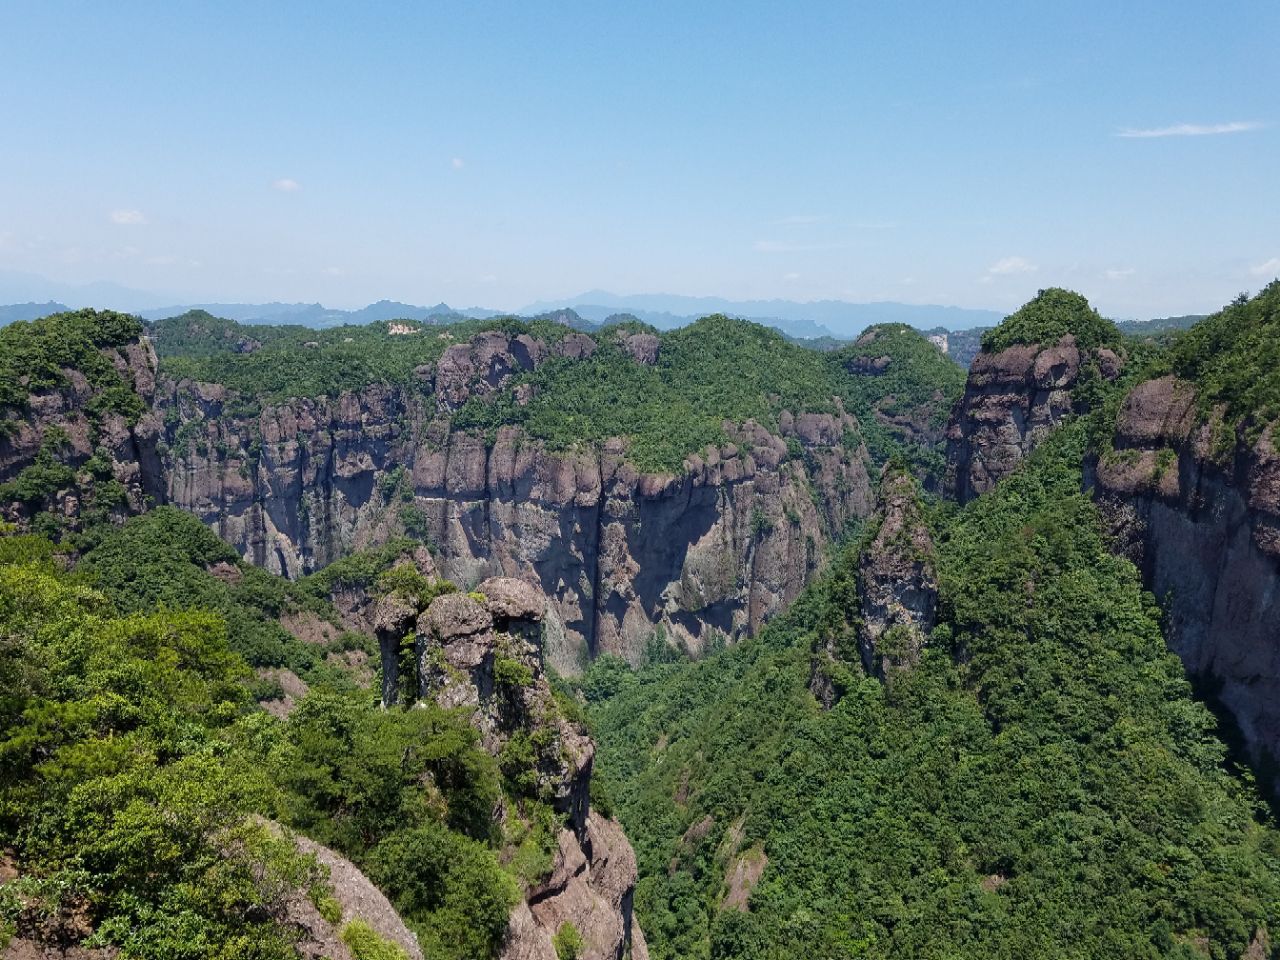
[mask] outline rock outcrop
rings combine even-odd
[[[56,470],[42,474],[39,497],[0,505],[18,522],[51,512],[72,528],[91,517],[124,516],[164,502],[195,514],[255,565],[294,578],[406,532],[434,544],[442,575],[467,588],[491,576],[514,576],[534,582],[553,600],[546,622],[546,658],[562,673],[575,673],[601,651],[640,661],[649,642],[660,635],[697,655],[707,644],[749,634],[798,595],[824,562],[830,542],[872,506],[867,451],[847,444],[859,423],[836,403],[834,412],[784,411],[775,432],[752,421],[724,424],[726,442],[694,453],[673,473],[643,473],[629,463],[623,439],[569,451],[551,450],[513,426],[488,437],[453,427],[456,411],[472,398],[490,396],[550,358],[586,359],[599,347],[594,339],[574,332],[552,345],[530,335],[489,332],[447,347],[436,363],[418,366],[409,385],[376,384],[331,398],[291,400],[263,406],[218,384],[157,379],[155,354],[145,338],[103,351],[142,403],[143,413],[131,421],[102,407],[87,381],[74,370],[65,371],[66,386],[31,394],[27,411],[0,430],[0,482],[11,480],[46,454]],[[618,332],[618,343],[635,364],[656,364],[662,343],[651,334]]]
[[[1250,424],[1225,424],[1220,410],[1200,412],[1193,384],[1168,376],[1138,384],[1125,398],[1118,415],[1113,448],[1088,465],[1087,477],[1117,538],[1117,546],[1138,564],[1148,585],[1167,608],[1167,639],[1186,667],[1232,715],[1256,760],[1280,757],[1280,456],[1274,424],[1254,433]],[[1280,782],[1267,784],[1274,792]]]
[[[859,558],[857,581],[860,615],[857,633],[862,664],[868,674],[888,681],[896,671],[909,670],[915,665],[936,621],[937,580],[934,545],[920,508],[915,480],[908,474],[889,467],[882,482],[877,514],[879,525],[876,535]]]
[[[1083,352],[1069,333],[1052,345],[1018,344],[995,353],[980,352],[971,365],[964,393],[953,411],[947,434],[947,492],[963,504],[990,490],[1034,449],[1037,443],[1071,413],[1081,411],[1082,404],[1074,392],[1084,372],[1113,381],[1121,371],[1122,359],[1107,346]]]
[[[542,669],[541,626],[547,601],[533,585],[509,578],[486,579],[472,594],[454,593],[435,598],[418,619],[416,653],[420,697],[469,713],[487,751],[498,757],[516,736],[531,744],[536,756],[533,778],[524,788],[550,802],[562,821],[551,871],[527,890],[525,901],[513,912],[502,957],[506,960],[558,960],[552,939],[564,924],[572,924],[583,940],[581,960],[645,960],[648,951],[631,911],[637,874],[636,858],[619,825],[590,808],[590,780],[595,746],[581,726],[566,716],[554,696]]]
[[[27,521],[37,512],[50,510],[73,528],[81,516],[96,510],[105,516],[119,517],[140,511],[165,497],[164,471],[157,449],[163,426],[152,411],[134,419],[112,409],[78,369],[65,369],[64,384],[30,393],[23,414],[0,424],[0,484],[14,479],[44,455],[49,463],[67,467],[72,475],[58,478],[37,497],[0,504],[10,521]],[[156,384],[156,357],[148,340],[138,339],[118,347],[105,348],[101,351],[122,381],[149,409],[154,403]]]

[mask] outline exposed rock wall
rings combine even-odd
[[[125,514],[138,512],[165,497],[164,469],[156,448],[163,428],[158,418],[150,411],[134,424],[118,413],[95,407],[96,393],[79,370],[65,370],[66,385],[30,394],[25,415],[9,420],[0,431],[0,483],[12,480],[36,459],[47,438],[60,429],[66,438],[57,448],[57,461],[79,471],[96,456],[104,468],[94,475],[85,474],[53,493],[49,503],[25,504],[15,501],[2,505],[11,520],[23,520],[39,509],[51,509],[73,525],[95,493],[107,494],[105,481],[114,481],[110,501],[100,505],[110,513]],[[125,383],[131,386],[149,409],[154,402],[156,389],[156,357],[148,341],[140,340],[103,351]]]
[[[1066,335],[1055,345],[1015,345],[997,353],[980,352],[971,366],[964,394],[955,407],[947,433],[947,492],[963,504],[990,490],[1034,449],[1035,445],[1078,406],[1073,394],[1085,366],[1096,368],[1098,375],[1112,381],[1120,372],[1122,360],[1108,348],[1082,353],[1072,335]]]
[[[733,639],[750,632],[795,597],[821,566],[828,545],[850,519],[867,515],[873,505],[865,450],[847,450],[842,439],[857,422],[847,414],[785,414],[777,435],[752,422],[725,425],[731,441],[688,458],[677,474],[643,474],[626,462],[622,442],[574,452],[552,452],[514,427],[501,428],[493,440],[451,429],[451,413],[469,397],[492,392],[518,371],[530,369],[554,351],[536,338],[486,334],[448,349],[435,368],[419,368],[417,389],[374,386],[330,400],[297,400],[238,416],[235,397],[216,385],[164,383],[156,404],[165,425],[165,499],[197,515],[255,564],[295,577],[408,529],[438,546],[441,573],[466,587],[495,574],[535,580],[553,601],[547,624],[547,658],[561,671],[574,672],[599,652],[613,652],[638,662],[656,626],[697,653],[717,632]],[[570,336],[554,347],[563,357],[587,356],[595,346],[591,338]],[[637,334],[625,343],[638,362],[656,362],[657,345]]]
[[[851,519],[868,515],[873,503],[866,449],[848,449],[843,441],[858,424],[837,406],[837,413],[783,412],[776,434],[753,422],[725,425],[728,442],[690,456],[675,474],[642,474],[627,462],[622,441],[555,452],[511,426],[488,438],[452,428],[456,411],[471,398],[488,396],[552,356],[582,360],[597,348],[592,338],[572,333],[557,343],[493,332],[448,347],[437,363],[420,366],[407,386],[374,385],[333,398],[296,400],[260,407],[218,385],[157,379],[154,353],[145,339],[107,354],[145,402],[147,412],[133,425],[116,414],[89,413],[93,392],[76,371],[67,371],[67,387],[31,396],[29,414],[0,438],[0,483],[34,462],[49,428],[62,427],[70,440],[58,460],[81,469],[105,462],[113,485],[83,474],[40,504],[10,503],[5,510],[19,521],[51,509],[73,527],[91,509],[94,489],[112,493],[111,515],[138,513],[151,503],[170,503],[195,514],[252,563],[293,578],[407,531],[435,545],[442,574],[466,588],[490,576],[517,576],[537,583],[553,601],[546,627],[546,657],[560,672],[575,672],[602,651],[639,661],[657,628],[695,654],[719,636],[735,639],[753,631],[797,596],[825,560],[828,546]],[[649,334],[622,337],[621,346],[637,364],[657,363],[661,342]]]
[[[894,671],[909,670],[919,661],[920,653],[936,622],[937,581],[934,546],[919,505],[915,480],[906,473],[888,473],[882,485],[878,510],[880,524],[877,534],[860,559],[856,586],[860,604],[859,649],[866,673],[888,680]]]
[[[1148,585],[1167,608],[1167,639],[1191,675],[1206,681],[1233,716],[1256,759],[1280,757],[1280,460],[1273,426],[1252,437],[1247,425],[1235,429],[1222,423],[1219,411],[1205,418],[1197,413],[1194,386],[1170,376],[1137,385],[1126,397],[1118,417],[1113,450],[1089,465],[1088,478],[1123,551],[1139,564]]]
[[[473,594],[455,593],[436,598],[417,619],[417,669],[420,697],[469,713],[486,749],[497,757],[514,736],[527,736],[536,749],[536,794],[549,800],[563,822],[551,871],[525,891],[525,901],[512,912],[503,960],[558,960],[552,939],[564,923],[571,923],[584,940],[580,960],[646,960],[645,941],[631,911],[638,871],[635,856],[618,823],[590,809],[590,782],[595,746],[584,730],[560,710],[542,669],[541,625],[547,601],[531,584],[503,577],[484,581]],[[505,809],[503,817],[519,816],[517,810]]]

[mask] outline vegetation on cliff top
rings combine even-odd
[[[876,356],[889,356],[888,368],[874,376],[855,368],[863,347],[852,346],[825,354],[805,349],[765,326],[713,315],[681,329],[661,334],[632,321],[591,334],[597,350],[586,359],[547,358],[534,370],[515,377],[498,394],[470,399],[454,417],[455,427],[493,432],[499,426],[518,425],[556,450],[618,437],[629,438],[628,458],[647,470],[678,470],[685,456],[726,440],[722,422],[754,420],[776,430],[781,410],[834,413],[838,399],[860,420],[862,431],[851,442],[866,442],[876,456],[888,456],[910,433],[882,423],[874,411],[938,425],[963,384],[963,374],[921,335],[900,324],[876,328]],[[419,333],[392,335],[387,323],[319,331],[303,328],[245,326],[194,312],[153,325],[163,372],[171,377],[220,383],[263,403],[295,397],[331,396],[377,383],[415,385],[414,368],[437,361],[445,348],[485,331],[527,334],[553,344],[572,331],[552,321],[504,319],[431,326],[407,324]],[[636,362],[620,345],[618,335],[643,331],[660,337],[658,362],[652,366]]]
[[[1060,288],[1049,288],[1038,292],[1035,297],[982,337],[983,351],[993,353],[1021,344],[1054,345],[1065,335],[1073,335],[1080,350],[1092,350],[1103,346],[1115,348],[1121,345],[1123,338],[1115,324],[1101,317],[1080,294]]]
[[[640,859],[637,909],[655,958],[1072,958],[1239,957],[1259,929],[1280,924],[1280,839],[1247,775],[1229,768],[1210,713],[1198,704],[1160,633],[1160,615],[1132,565],[1107,551],[1093,504],[1080,491],[1083,430],[1078,424],[1048,440],[1015,476],[956,515],[935,511],[940,585],[939,622],[919,666],[886,688],[850,663],[848,688],[830,711],[820,709],[808,688],[812,651],[851,634],[858,613],[850,554],[758,637],[700,663],[656,664],[634,673],[615,660],[599,660],[583,680],[599,745],[597,768]],[[744,859],[765,865],[746,912],[726,905],[731,875],[741,878]]]
[[[1175,341],[1168,354],[1169,365],[1175,374],[1196,384],[1198,400],[1207,407],[1225,403],[1228,418],[1236,422],[1250,417],[1259,427],[1280,417],[1280,281],[1274,281],[1252,298],[1242,296],[1219,312],[1198,323]]]
[[[67,370],[78,370],[96,396],[90,412],[115,412],[134,420],[143,413],[143,403],[102,350],[124,346],[142,333],[143,325],[134,317],[110,311],[81,310],[58,314],[28,322],[22,321],[0,328],[0,415],[24,411],[31,393],[69,385]]]

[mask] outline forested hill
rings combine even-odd
[[[430,392],[433,383],[422,373],[439,363],[449,348],[490,332],[535,342],[552,355],[459,412],[456,427],[484,429],[516,425],[556,448],[627,438],[629,455],[641,468],[677,469],[685,457],[725,438],[721,422],[754,420],[776,431],[782,411],[832,413],[840,403],[859,420],[864,439],[884,456],[895,440],[907,442],[925,456],[963,382],[963,375],[922,336],[903,324],[870,328],[856,343],[825,353],[803,349],[775,331],[749,322],[714,316],[665,334],[637,322],[625,322],[588,335],[551,320],[492,319],[433,326],[405,320],[319,330],[294,326],[243,325],[198,311],[153,323],[151,332],[164,376],[219,384],[261,403],[300,398],[332,397],[381,383]],[[922,445],[913,442],[921,432],[934,435]]]

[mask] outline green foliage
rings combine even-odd
[[[624,436],[631,462],[653,471],[677,471],[688,455],[727,442],[722,422],[753,419],[777,431],[781,411],[834,412],[837,397],[862,421],[866,436],[849,437],[854,446],[866,439],[880,456],[900,442],[874,416],[877,404],[888,415],[938,421],[959,389],[963,375],[920,335],[903,326],[883,326],[879,346],[894,359],[885,376],[873,377],[852,370],[853,348],[826,354],[805,349],[766,327],[713,315],[680,330],[663,333],[657,366],[639,364],[622,348],[617,335],[642,329],[638,324],[614,326],[594,335],[596,352],[585,360],[551,356],[492,396],[471,398],[455,415],[454,426],[494,435],[499,426],[516,425],[557,451]],[[422,327],[413,335],[390,335],[386,323],[319,331],[304,328],[244,326],[202,314],[157,322],[154,331],[164,373],[173,376],[223,383],[256,404],[297,396],[332,396],[377,382],[427,389],[413,371],[437,360],[445,348],[486,330],[532,335],[552,343],[570,332],[555,322],[504,319]],[[425,532],[425,517],[413,503],[400,507],[401,521],[415,536]],[[516,402],[516,387],[533,390]]]
[[[1176,340],[1169,352],[1169,362],[1173,373],[1196,384],[1198,401],[1206,411],[1217,404],[1226,404],[1228,419],[1234,423],[1248,420],[1258,429],[1280,417],[1280,281],[1274,281],[1251,299],[1239,299],[1219,312],[1197,324]]]
[[[118,412],[132,420],[142,413],[141,403],[103,351],[124,346],[142,334],[143,326],[137,318],[109,311],[82,310],[54,315],[30,322],[15,322],[0,329],[0,411],[26,409],[28,394],[68,385],[66,370],[79,370],[98,397],[93,413]]]
[[[997,352],[1018,344],[1054,345],[1065,335],[1073,334],[1080,350],[1092,350],[1103,346],[1115,348],[1121,345],[1123,338],[1113,323],[1101,317],[1082,295],[1060,288],[1049,288],[1038,292],[1037,296],[983,336],[982,349],[988,352]]]
[[[0,697],[0,842],[21,866],[22,878],[0,888],[0,923],[24,935],[72,930],[88,921],[95,929],[89,945],[116,945],[128,956],[190,958],[237,955],[281,958],[293,955],[293,934],[278,924],[289,890],[313,884],[315,864],[244,817],[269,792],[257,770],[227,762],[225,734],[251,706],[243,686],[246,664],[228,649],[224,622],[206,611],[120,614],[102,593],[89,589],[51,564],[49,550],[29,549],[30,542],[0,552],[0,675],[7,681]]]
[[[356,960],[407,960],[407,956],[402,948],[381,936],[362,920],[356,919],[344,926],[341,933],[342,940],[350,949]]]
[[[585,945],[584,940],[574,924],[567,920],[559,928],[553,939],[553,944],[558,960],[578,960]]]
[[[384,839],[373,853],[370,863],[371,876],[383,887],[394,891],[397,907],[418,932],[426,955],[447,960],[461,960],[494,955],[502,942],[510,909],[520,899],[514,880],[500,868],[493,853],[475,841],[426,822],[416,828],[398,831]]]
[[[656,663],[631,674],[614,661],[588,671],[583,683],[598,740],[597,771],[636,849],[641,875],[635,904],[654,958],[777,958],[804,955],[838,958],[1073,958],[1169,956],[1201,943],[1200,955],[1233,959],[1243,952],[1258,927],[1280,923],[1280,842],[1247,775],[1229,767],[1211,715],[1196,702],[1160,632],[1160,615],[1132,565],[1107,551],[1093,504],[1080,492],[1084,431],[1079,424],[1055,435],[996,491],[955,514],[938,513],[939,625],[919,665],[886,688],[850,663],[840,701],[824,712],[809,693],[811,651],[852,636],[854,555],[840,558],[830,573],[756,637],[700,663]],[[735,855],[759,844],[769,861],[744,913],[719,908]]]
[[[339,687],[353,686],[348,674],[325,661],[329,648],[299,640],[281,626],[278,618],[289,611],[305,609],[334,619],[337,615],[300,586],[239,561],[237,553],[194,517],[171,507],[161,507],[127,521],[122,527],[104,527],[91,532],[85,539],[86,551],[77,570],[125,611],[142,611],[159,607],[172,610],[198,608],[217,611],[227,623],[230,646],[252,666],[262,668],[286,667],[307,682]],[[209,569],[219,565],[224,574],[216,577]]]

